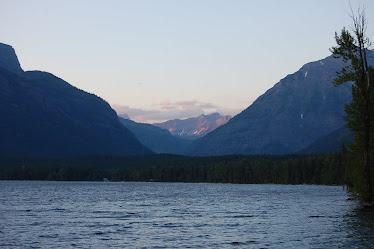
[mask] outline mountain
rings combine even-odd
[[[209,115],[201,115],[197,117],[185,119],[182,120],[178,119],[167,121],[163,123],[158,123],[152,124],[158,127],[169,130],[172,135],[187,139],[194,140],[204,136],[210,132],[214,130],[220,126],[228,122],[232,118],[229,115],[225,116],[221,115],[218,113],[214,113]]]
[[[191,145],[192,141],[185,139],[173,136],[169,131],[149,124],[138,123],[130,120],[119,117],[120,122],[134,134],[142,143],[153,151],[157,153],[170,154],[176,154],[183,155],[184,151]]]
[[[337,152],[341,150],[343,144],[352,143],[353,141],[353,133],[349,129],[344,126],[326,135],[319,138],[315,141],[309,145],[298,152],[296,153],[301,154],[324,154]]]
[[[124,114],[119,114],[118,116],[124,119],[132,120],[131,119],[126,113],[122,113]]]
[[[14,49],[9,45],[0,43],[0,67],[8,71],[15,73],[22,73],[24,72],[21,67]]]
[[[130,131],[121,125],[115,112],[108,103],[96,96],[80,90],[59,78],[49,73],[37,71],[23,72],[12,47],[0,43],[0,55],[6,55],[0,59],[0,114],[1,118],[0,127],[0,155],[57,156],[62,156],[82,154],[116,154],[120,155],[139,154],[148,154],[152,153],[149,149],[142,145]]]
[[[341,60],[330,56],[322,60],[306,64],[295,73],[287,76],[258,98],[254,103],[241,113],[234,117],[226,124],[218,128],[205,136],[195,141],[187,151],[188,155],[199,155],[256,154],[279,154],[294,153],[308,146],[318,138],[340,128],[344,125],[344,104],[349,103],[351,99],[351,85],[347,83],[335,88],[331,81],[336,77],[336,72],[340,70],[344,64]],[[370,50],[369,57],[374,54]],[[374,64],[372,58],[370,64]]]

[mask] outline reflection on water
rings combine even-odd
[[[362,245],[359,247],[374,248],[374,209],[367,209],[362,207],[358,207],[351,212],[347,215],[346,224],[350,231],[349,235],[351,239],[350,244],[353,248],[357,245]]]
[[[164,183],[115,183],[81,182],[17,182],[1,181],[0,186],[0,248],[116,248],[120,247],[143,248],[200,248],[337,248],[371,248],[374,243],[374,213],[361,208],[357,202],[347,200],[347,196],[342,187],[320,186],[256,185]]]

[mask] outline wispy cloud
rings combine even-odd
[[[114,104],[112,107],[117,113],[120,116],[125,113],[133,120],[137,122],[148,123],[156,123],[163,122],[167,120],[188,118],[192,117],[196,117],[202,114],[209,114],[215,112],[219,112],[225,115],[230,114],[230,115],[238,113],[240,110],[230,110],[230,113],[226,112],[228,111],[212,103],[201,102],[196,100],[192,100],[172,102],[165,100],[160,103],[153,105],[152,108],[133,108],[129,106],[122,105],[118,105]],[[233,111],[236,113],[231,113]]]

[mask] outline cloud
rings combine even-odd
[[[190,100],[192,101],[179,101],[174,104],[174,106],[179,107],[179,109],[183,110],[190,109],[216,109],[217,107],[217,106],[211,103],[207,103],[199,102],[195,100]]]
[[[117,113],[120,116],[125,113],[133,120],[137,122],[148,123],[157,123],[175,119],[183,119],[192,117],[196,117],[202,114],[208,114],[222,110],[216,105],[212,103],[201,102],[194,100],[172,102],[165,100],[158,104],[153,105],[151,109],[143,108],[133,108],[128,106],[122,105],[112,105],[112,107]]]
[[[170,102],[167,100],[165,100],[159,104],[163,105],[167,105],[165,106],[170,105]]]

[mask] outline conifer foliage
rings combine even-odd
[[[351,146],[352,151],[357,155],[356,167],[352,166],[353,174],[355,176],[352,180],[352,188],[366,204],[373,204],[372,170],[373,158],[373,114],[374,105],[373,84],[374,68],[368,65],[368,50],[371,44],[368,37],[366,36],[367,20],[363,9],[359,9],[356,14],[352,13],[351,17],[353,24],[350,31],[343,27],[340,36],[335,32],[335,38],[337,46],[330,49],[336,58],[341,58],[346,64],[341,71],[337,72],[337,78],[334,79],[334,85],[337,86],[347,82],[352,82],[352,102],[345,107],[347,127],[354,132],[354,142]]]

